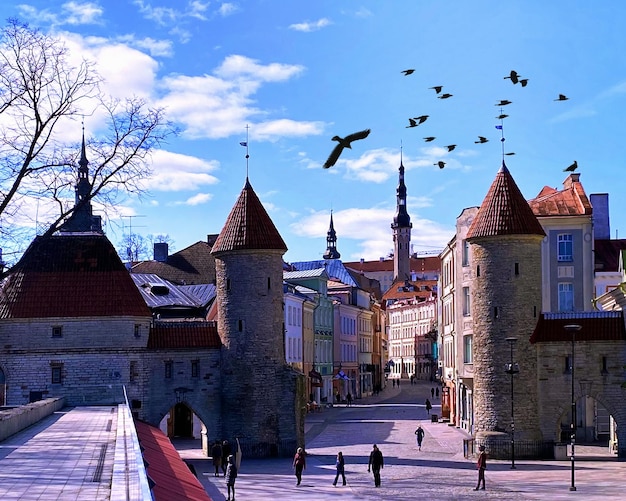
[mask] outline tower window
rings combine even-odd
[[[499,311],[498,307],[494,307],[494,317],[495,319],[499,318]]]
[[[198,376],[199,378],[199,360],[192,360],[191,363],[191,377],[197,378]]]
[[[139,338],[141,334],[140,328],[141,330],[141,325],[139,324],[135,324],[134,327],[134,336],[135,338]]]
[[[241,332],[243,331],[243,320],[238,320],[238,331]]]
[[[268,277],[267,280],[267,289],[270,290],[271,288],[271,277]]]
[[[479,277],[480,277],[480,265],[477,265],[476,270],[476,276]]]
[[[164,368],[165,378],[167,379],[171,379],[173,374],[173,362],[171,361],[165,361]]]
[[[228,278],[226,281],[226,290],[229,291],[231,290],[231,280]]]
[[[52,337],[57,338],[63,337],[63,330],[62,326],[52,326]]]
[[[603,375],[607,375],[608,373],[608,367],[607,358],[606,356],[602,356],[602,365],[601,374]]]
[[[516,276],[519,276],[520,273],[519,268],[519,263],[516,262],[514,265],[514,272]]]

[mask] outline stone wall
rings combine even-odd
[[[537,362],[536,347],[530,344],[529,340],[537,321],[541,305],[541,258],[540,249],[541,237],[536,235],[515,235],[472,239],[472,261],[474,281],[471,291],[471,311],[474,324],[474,420],[476,437],[480,438],[495,433],[511,433],[511,392],[510,375],[504,371],[511,358],[510,345],[506,338],[512,337],[517,339],[514,348],[513,359],[519,366],[520,373],[514,376],[514,418],[516,440],[541,440],[537,403],[536,366]]]

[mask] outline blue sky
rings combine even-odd
[[[544,186],[560,187],[567,174],[562,170],[576,160],[586,193],[610,193],[611,235],[626,238],[625,155],[622,148],[626,121],[626,40],[623,36],[626,1],[451,0],[447,2],[406,1],[329,1],[257,0],[230,2],[169,0],[35,1],[0,3],[1,19],[14,17],[64,38],[75,55],[96,61],[109,93],[121,97],[137,94],[166,109],[168,118],[178,124],[182,133],[153,155],[154,177],[146,184],[150,197],[126,200],[107,220],[105,232],[116,245],[129,230],[144,235],[169,234],[177,251],[220,231],[246,180],[246,149],[239,145],[249,131],[249,179],[289,248],[286,261],[319,260],[324,252],[331,208],[343,261],[378,259],[392,251],[391,221],[394,216],[401,146],[406,175],[414,251],[438,252],[454,234],[455,219],[463,209],[481,203],[502,162],[497,102],[506,99],[504,130],[507,165],[525,197],[534,198]],[[343,152],[336,166],[326,170],[321,167],[335,144],[330,139],[368,128],[372,133]],[[529,82],[525,88],[504,78],[513,69]],[[408,129],[408,118],[429,114],[428,121]],[[98,125],[85,120],[86,134],[99,134]],[[439,100],[432,85],[454,96]],[[479,135],[490,139],[486,144],[475,144]],[[566,101],[554,101],[561,92],[570,98]],[[432,165],[441,160],[446,162],[444,170]],[[406,77],[401,71],[411,68],[416,71]]]

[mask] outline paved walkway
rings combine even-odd
[[[60,410],[45,418],[26,429],[0,442],[0,500],[34,500],[45,501],[58,500],[62,501],[73,500],[106,501],[110,500],[116,435],[117,406],[85,407]]]
[[[358,400],[349,408],[342,406],[307,415],[306,434],[308,461],[301,486],[296,487],[290,459],[247,460],[244,456],[237,483],[237,501],[304,500],[323,501],[340,499],[346,501],[392,499],[396,501],[423,499],[452,500],[477,499],[536,500],[548,499],[552,501],[577,499],[594,500],[620,499],[626,497],[626,463],[607,455],[602,462],[598,457],[577,460],[575,464],[575,493],[569,490],[571,483],[571,461],[516,461],[517,468],[512,470],[508,461],[490,461],[486,475],[487,491],[474,491],[477,475],[474,462],[463,457],[462,442],[467,435],[455,427],[442,423],[432,423],[423,405],[425,398],[430,397],[430,384],[422,383],[412,386],[407,383],[398,388],[387,388],[379,396]],[[189,449],[187,443],[174,441],[182,456],[193,463],[203,484],[214,501],[226,501],[224,479],[213,477],[211,461],[202,457],[198,449]],[[378,444],[385,457],[381,488],[374,488],[372,475],[367,472],[367,463],[373,442]],[[333,487],[335,455],[341,449],[346,460],[347,486]],[[419,422],[426,432],[421,452],[417,450],[414,432]],[[434,399],[433,413],[440,414],[440,400]],[[580,447],[576,452],[589,456],[593,450]]]

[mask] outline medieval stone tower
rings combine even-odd
[[[218,331],[223,345],[221,358],[222,432],[224,437],[238,437],[247,456],[272,456],[280,454],[291,455],[304,441],[304,378],[285,364],[283,310],[283,256],[287,247],[247,179],[245,185],[211,251],[215,258],[218,319]]]
[[[514,376],[514,432],[516,441],[533,441],[542,439],[539,425],[537,396],[537,360],[536,347],[530,343],[529,339],[538,320],[541,306],[541,243],[545,233],[503,162],[467,234],[467,239],[472,247],[472,262],[471,311],[474,324],[473,329],[474,408],[475,436],[482,443],[489,443],[490,439],[502,439],[512,434],[511,375],[504,370],[511,359],[511,342],[506,338],[515,338],[513,359],[519,366],[520,373]]]
[[[397,189],[397,211],[392,223],[391,227],[393,231],[394,253],[394,279],[405,280],[410,279],[410,244],[412,223],[410,221],[410,217],[407,211],[406,202],[407,192],[404,180],[404,167],[401,160],[399,171],[399,183]]]

